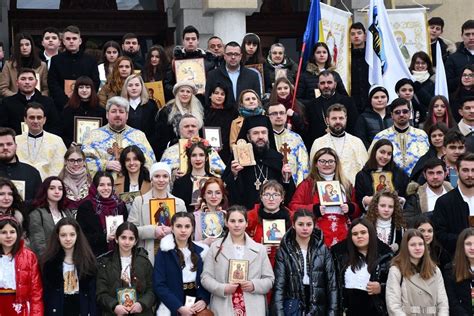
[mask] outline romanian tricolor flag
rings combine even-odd
[[[303,63],[307,62],[310,57],[313,46],[318,42],[324,42],[324,37],[322,23],[320,5],[320,0],[312,0],[310,5],[310,9],[309,13],[305,32],[303,38],[303,45],[304,49],[303,56]]]

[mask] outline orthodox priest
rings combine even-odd
[[[91,131],[85,138],[82,145],[82,149],[85,153],[87,166],[92,175],[99,171],[110,171],[116,173],[122,172],[119,160],[121,151],[126,147],[130,145],[136,145],[142,150],[146,158],[146,166],[148,170],[155,161],[154,153],[144,133],[139,130],[126,125],[129,109],[129,102],[124,98],[117,96],[109,99],[106,104],[106,116],[109,124]]]
[[[252,152],[255,159],[255,164],[243,167],[239,162],[240,160],[235,157],[227,167],[223,177],[229,192],[231,204],[242,204],[248,209],[253,208],[255,204],[259,202],[260,187],[270,179],[276,180],[284,186],[286,192],[285,199],[286,204],[293,194],[295,187],[289,163],[283,163],[283,156],[276,150],[274,137],[268,137],[272,131],[272,126],[268,117],[261,115],[245,118],[245,119],[239,134],[238,139],[244,139],[250,143]]]

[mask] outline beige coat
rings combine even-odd
[[[211,245],[204,262],[203,271],[201,275],[201,283],[211,294],[211,298],[209,308],[213,311],[215,316],[234,316],[234,313],[231,300],[232,295],[224,295],[224,289],[228,281],[228,274],[229,260],[235,258],[232,241],[229,235],[225,240],[216,262],[215,257],[222,242],[222,238],[218,239]],[[246,242],[244,254],[244,259],[249,261],[248,280],[252,281],[254,288],[254,292],[244,292],[244,298],[247,315],[265,315],[266,307],[266,294],[271,290],[274,280],[274,274],[267,253],[266,248],[262,245],[255,242],[246,234]]]
[[[401,274],[398,267],[392,266],[389,271],[388,279],[386,285],[386,302],[389,315],[400,316],[419,315],[426,316],[430,315],[443,316],[449,316],[449,307],[448,300],[441,272],[437,266],[435,275],[431,278],[427,280],[423,280],[418,273],[409,278],[401,278]]]
[[[16,68],[13,66],[11,61],[8,61],[4,66],[3,70],[0,74],[0,95],[6,97],[14,95],[18,92],[17,83],[17,78],[18,76]],[[41,62],[40,66],[34,70],[39,78],[39,89],[43,95],[47,96],[48,94],[47,78],[48,72],[48,68],[45,62]]]
[[[154,248],[156,225],[150,225],[150,209],[149,202],[152,197],[152,190],[151,190],[142,196],[137,196],[134,201],[127,221],[136,225],[139,233],[139,245],[147,250],[149,259],[153,266],[155,257]],[[176,206],[176,212],[187,212],[186,207],[183,200],[168,193],[168,198],[175,198]]]

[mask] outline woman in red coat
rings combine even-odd
[[[0,276],[0,315],[5,316],[21,315],[22,316],[42,316],[44,312],[42,297],[42,286],[40,272],[38,262],[35,254],[30,250],[24,246],[24,242],[21,238],[22,234],[21,226],[15,218],[10,216],[2,216],[0,219],[0,265],[2,272]]]
[[[360,216],[360,212],[355,197],[355,191],[352,185],[343,174],[341,164],[336,152],[330,148],[322,148],[316,152],[313,159],[311,171],[309,175],[297,188],[289,205],[292,213],[299,209],[306,209],[313,212],[316,218],[317,227],[323,232],[324,242],[328,248],[345,239],[347,235],[348,226],[351,220]],[[340,200],[340,204],[331,206],[323,206],[320,202],[317,183],[320,181],[339,181],[341,190],[341,197],[336,196],[334,191],[326,192],[328,186],[327,184],[322,186],[323,192],[319,192],[322,196],[326,193],[330,196],[332,202],[337,201],[336,197]]]
[[[258,243],[264,243],[264,235],[269,232],[264,232],[263,225],[263,220],[270,220],[281,219],[285,220],[285,228],[289,229],[291,226],[290,212],[283,204],[285,193],[282,185],[275,180],[270,180],[261,186],[260,195],[261,203],[255,205],[255,206],[252,210],[248,212],[248,225],[246,231],[252,239]],[[266,244],[267,252],[272,266],[274,266],[275,258],[279,243],[273,244]],[[280,231],[278,235],[275,239],[280,240],[282,239],[284,232]]]

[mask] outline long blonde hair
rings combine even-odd
[[[172,125],[175,121],[175,115],[183,115],[186,113],[192,114],[198,121],[198,127],[201,128],[204,123],[204,111],[202,105],[195,95],[192,95],[189,106],[185,108],[180,101],[178,97],[168,102],[167,106],[171,104],[171,110],[168,116],[168,122]]]
[[[127,87],[128,83],[133,79],[138,79],[140,83],[142,88],[140,96],[141,102],[141,104],[146,104],[149,100],[149,95],[142,78],[141,75],[136,74],[132,74],[126,78],[122,87],[121,94],[122,97],[128,100],[129,100],[129,97]]]

